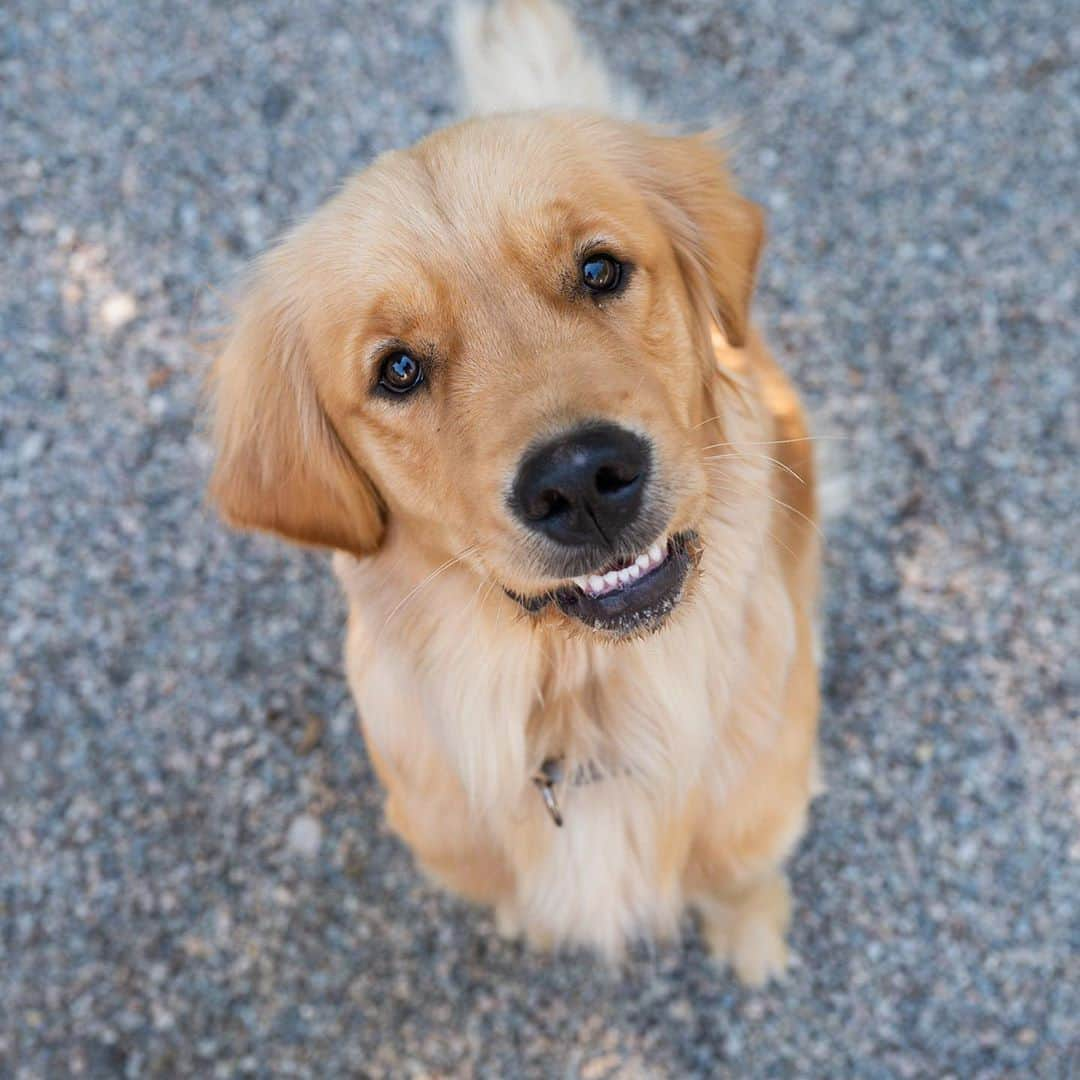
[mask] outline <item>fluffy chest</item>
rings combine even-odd
[[[437,842],[459,853],[478,846],[495,853],[507,872],[511,904],[529,932],[543,940],[581,942],[612,952],[636,933],[662,934],[674,928],[683,903],[681,883],[701,807],[738,777],[751,731],[761,734],[773,729],[775,698],[767,693],[747,712],[744,673],[768,670],[782,677],[791,609],[776,575],[760,577],[751,593],[714,568],[664,633],[617,649],[547,641],[522,620],[479,617],[462,599],[444,592],[438,607],[414,611],[387,631],[384,618],[371,619],[371,606],[352,605],[346,665],[369,742],[387,768],[379,770],[409,827],[401,833],[418,853]],[[546,758],[565,757],[568,776],[555,790],[566,824],[555,827],[531,778]],[[765,625],[777,647],[769,661],[747,654],[748,627]],[[574,768],[595,761],[606,775],[589,783],[572,783]]]
[[[590,946],[613,956],[627,940],[639,935],[663,936],[674,932],[682,906],[681,873],[691,836],[690,801],[674,791],[674,803],[657,797],[640,778],[624,772],[580,785],[568,779],[556,790],[564,820],[560,828],[550,821],[509,827],[506,837],[515,871],[514,909],[529,935],[543,943],[561,941]]]

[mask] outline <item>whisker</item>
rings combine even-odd
[[[797,508],[791,506],[766,490],[759,485],[754,484],[745,477],[733,477],[727,474],[730,479],[736,479],[753,487],[772,502],[800,518],[812,527],[823,543],[825,539],[823,532],[815,521]],[[717,462],[711,462],[707,461],[705,465],[720,464]]]
[[[751,457],[760,458],[770,462],[789,474],[800,483],[805,486],[806,480],[802,477],[790,467],[777,459],[762,453],[753,453],[745,454],[737,452],[732,454],[712,455],[705,455],[705,461],[718,461],[736,458]]]
[[[483,603],[480,599],[480,595],[486,586],[490,586],[491,582],[481,579],[475,590],[473,595],[463,613],[466,615],[470,615],[474,607],[480,612]]]
[[[781,547],[791,556],[793,560],[797,559],[795,552],[771,530],[767,526],[763,526],[763,532],[768,538]],[[723,491],[729,491],[735,494],[739,494],[736,488],[721,485],[718,490]],[[734,526],[734,522],[727,523]]]
[[[714,421],[721,419],[723,414],[716,414],[706,418],[697,424],[693,425],[690,429],[692,431],[696,430]]]
[[[498,585],[498,583],[494,578],[489,582],[488,587],[483,596],[480,603],[481,609],[487,602]]]
[[[722,448],[736,448],[740,446],[771,446],[784,445],[807,442],[832,441],[851,441],[854,436],[842,435],[817,435],[778,440],[758,441],[749,441],[741,440],[737,443],[724,442],[703,446],[703,450]]]
[[[783,541],[771,530],[766,527],[764,530],[766,536],[786,551],[793,561],[797,561],[798,558],[792,548]]]
[[[390,612],[379,631],[378,639],[391,621],[406,603],[410,601],[418,592],[432,581],[440,574],[450,567],[463,560],[479,548],[480,544],[473,544],[442,564],[430,573],[407,593],[395,606]]]

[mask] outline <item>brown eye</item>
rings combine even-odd
[[[423,370],[420,362],[409,353],[404,351],[395,351],[384,359],[380,374],[380,385],[393,393],[404,394],[416,388],[423,380]]]
[[[589,290],[595,293],[606,293],[611,292],[618,287],[622,274],[622,267],[620,263],[610,256],[601,254],[591,256],[584,261],[581,266],[582,281]]]

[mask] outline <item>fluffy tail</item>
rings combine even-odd
[[[553,0],[460,0],[454,14],[452,41],[460,75],[463,115],[477,115],[542,108],[585,108],[631,117],[638,113],[637,103],[629,93],[617,86],[595,52],[583,41],[570,14]]]

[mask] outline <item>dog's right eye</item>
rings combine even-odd
[[[380,373],[380,386],[396,394],[404,394],[414,389],[423,382],[423,368],[419,360],[406,351],[397,350],[386,357],[383,361]]]
[[[595,294],[609,293],[615,291],[619,286],[622,276],[622,265],[614,258],[606,254],[594,254],[581,263],[581,274],[583,283],[589,291]]]

